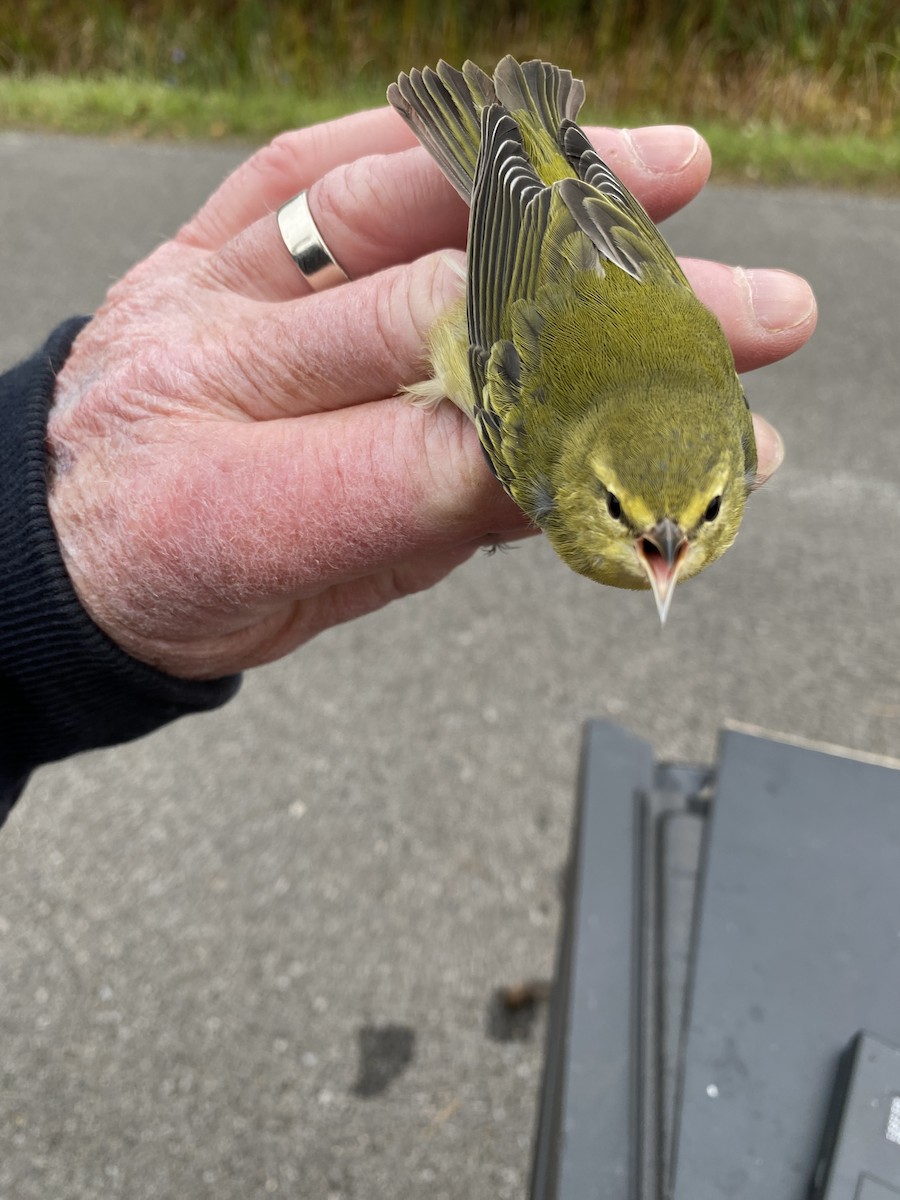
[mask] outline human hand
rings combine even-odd
[[[213,678],[280,657],[322,630],[437,582],[482,545],[527,535],[531,527],[489,474],[474,429],[450,403],[426,412],[395,393],[423,376],[425,335],[433,320],[458,294],[468,211],[394,112],[385,108],[281,136],[238,169],[184,228],[114,286],[96,317],[80,334],[59,376],[49,423],[50,509],[74,588],[95,622],[132,656],[184,678]],[[743,371],[796,351],[813,331],[816,307],[806,284],[781,271],[747,271],[691,259],[682,264],[698,294],[719,317]],[[593,143],[657,220],[675,211],[699,192],[709,174],[709,149],[686,130],[589,131]],[[303,187],[326,243],[354,282],[314,295],[280,241],[274,209]],[[782,447],[771,427],[756,419],[761,479],[777,467]]]

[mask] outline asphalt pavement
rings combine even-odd
[[[0,1199],[240,1199],[273,1195],[328,1200],[495,1200],[524,1194],[541,1066],[543,1019],[506,1026],[491,1004],[498,985],[551,973],[582,721],[605,715],[653,741],[659,756],[708,762],[721,725],[730,719],[876,754],[900,755],[900,553],[900,395],[900,202],[835,193],[714,186],[666,227],[677,252],[794,269],[812,280],[820,302],[820,329],[804,352],[748,378],[750,402],[783,430],[789,457],[775,481],[752,500],[738,543],[719,565],[680,589],[663,632],[649,595],[602,589],[569,573],[541,541],[470,562],[439,588],[322,636],[287,660],[253,673],[226,710],[181,722],[137,743],[40,770],[0,837]],[[11,365],[69,313],[91,311],[114,279],[174,230],[245,152],[232,147],[134,145],[5,133],[0,138],[0,367]]]

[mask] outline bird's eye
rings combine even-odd
[[[620,520],[622,515],[622,510],[621,505],[617,497],[611,492],[607,492],[606,502],[609,515],[615,520]]]
[[[716,495],[709,503],[704,514],[704,520],[710,522],[714,521],[719,514],[721,506],[722,495]]]

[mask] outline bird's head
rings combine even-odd
[[[600,582],[626,588],[652,588],[661,622],[666,620],[676,583],[700,572],[724,553],[737,535],[749,491],[755,479],[756,456],[751,417],[744,405],[725,407],[714,403],[648,404],[644,393],[632,413],[626,399],[617,405],[614,421],[593,419],[587,428],[575,429],[554,473],[553,502],[541,524],[555,549],[574,570]]]

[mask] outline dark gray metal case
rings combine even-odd
[[[735,729],[723,732],[714,767],[656,764],[649,744],[606,722],[586,726],[579,795],[532,1173],[532,1200],[870,1200],[900,1191],[900,1147],[871,1119],[864,1137],[857,1121],[871,1112],[871,1095],[860,1101],[861,1074],[837,1070],[859,1047],[857,1031],[869,1029],[884,1044],[882,1067],[895,1068],[894,1093],[883,1092],[880,1113],[900,1117],[900,1058],[891,1058],[892,1043],[900,1045],[900,769]]]

